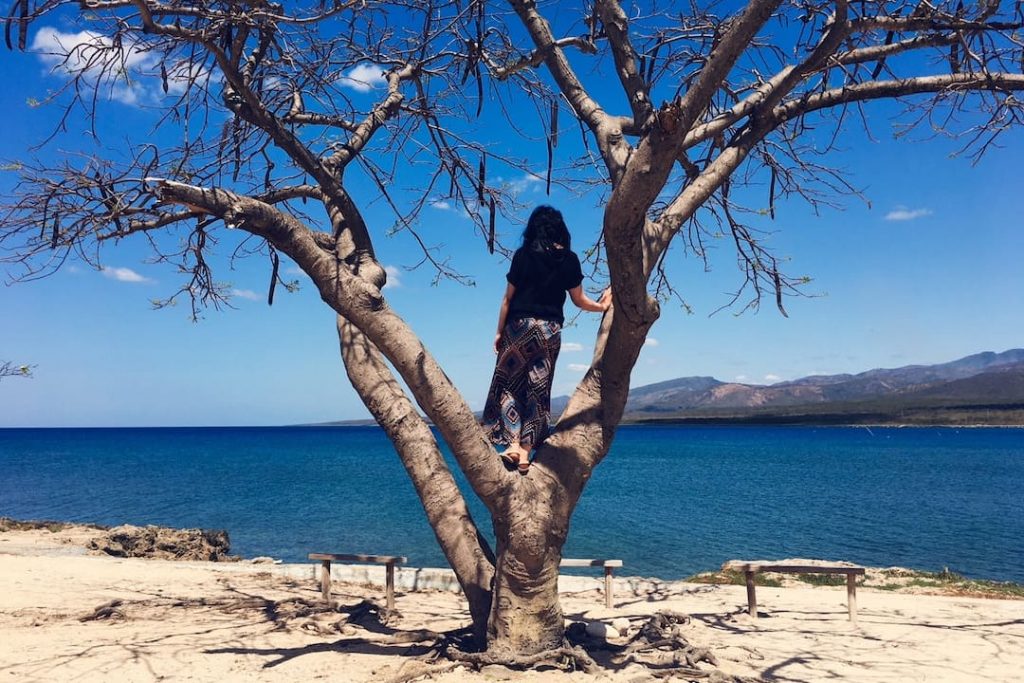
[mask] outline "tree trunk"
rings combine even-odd
[[[561,553],[567,535],[569,515],[572,507],[564,489],[550,470],[540,464],[535,464],[526,477],[512,472],[519,479],[494,520],[494,528],[497,541],[497,558],[489,622],[487,626],[488,650],[500,654],[529,655],[561,646],[564,634],[564,619],[558,596],[558,582]]]

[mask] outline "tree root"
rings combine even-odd
[[[619,666],[635,663],[648,667],[648,672],[640,680],[648,680],[652,678],[675,678],[688,681],[705,681],[741,683],[744,679],[725,674],[715,668],[700,668],[701,664],[719,667],[718,659],[708,650],[689,644],[681,628],[690,622],[690,616],[670,611],[663,611],[652,615],[625,644],[609,643],[603,640],[595,640],[586,635],[585,628],[569,628],[566,633],[572,641],[589,650],[610,652],[614,663]]]
[[[568,645],[529,655],[517,655],[506,653],[495,654],[490,652],[468,653],[450,648],[446,653],[446,657],[478,667],[486,665],[501,665],[511,668],[524,669],[546,662],[555,662],[571,670],[580,670],[586,673],[596,673],[601,669],[585,650],[581,647]]]
[[[85,622],[108,619],[125,619],[126,615],[119,607],[123,604],[123,600],[119,599],[114,599],[95,608],[92,613],[79,618],[79,622]]]
[[[459,667],[464,666],[463,662],[450,662],[431,663],[419,661],[408,662],[400,668],[399,673],[392,677],[385,680],[385,683],[409,683],[412,681],[420,679],[428,679],[439,674],[445,673]]]

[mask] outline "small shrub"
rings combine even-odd
[[[722,585],[746,585],[746,581],[744,572],[736,570],[727,570],[716,572],[707,572],[693,575],[684,579],[684,581],[695,583]],[[755,574],[754,582],[756,586],[777,587],[781,587],[782,583],[778,578],[761,573]]]
[[[846,575],[838,574],[797,574],[796,576],[799,581],[816,586],[845,586],[847,581]],[[858,577],[857,582],[863,584],[863,577]]]

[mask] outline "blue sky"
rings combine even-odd
[[[721,380],[766,383],[820,373],[857,372],[873,368],[946,361],[981,351],[1024,346],[1024,269],[1019,265],[1024,243],[1020,211],[1022,135],[1016,131],[974,167],[967,158],[950,158],[959,145],[949,140],[894,139],[895,107],[879,103],[868,108],[874,140],[854,127],[842,138],[844,149],[829,158],[870,201],[844,200],[844,209],[816,215],[796,200],[779,203],[770,243],[776,253],[789,258],[789,273],[812,276],[808,298],[788,299],[785,319],[767,301],[758,313],[713,312],[727,302],[741,279],[726,241],[712,250],[711,271],[676,248],[667,261],[673,281],[694,312],[668,301],[632,376],[634,386],[682,376],[709,375]],[[269,274],[263,264],[245,261],[230,271],[222,257],[218,278],[236,290],[235,310],[208,311],[199,323],[190,322],[186,306],[152,311],[150,300],[171,295],[183,282],[170,266],[149,263],[145,244],[128,240],[104,251],[102,272],[73,261],[47,280],[0,287],[0,359],[35,365],[33,379],[0,379],[0,426],[276,425],[366,417],[366,411],[348,385],[337,350],[333,315],[302,275],[299,294],[278,291],[273,308],[264,302]],[[432,287],[433,272],[407,269],[419,261],[418,248],[407,234],[385,235],[393,220],[381,203],[364,202],[380,258],[393,272],[388,301],[418,332],[475,409],[482,406],[494,358],[490,348],[507,262],[469,235],[469,220],[439,201],[425,213],[419,230],[477,284],[470,287],[447,281]],[[58,113],[28,104],[58,82],[37,55],[6,53],[2,56],[9,85],[0,94],[6,133],[0,140],[0,158],[21,160]],[[521,201],[551,204],[563,209],[579,249],[593,243],[600,225],[600,197],[556,190],[547,198],[541,183],[518,175],[505,180],[522,186]],[[119,92],[102,106],[108,115],[105,145],[115,146],[121,137],[146,138],[151,114],[139,105],[159,96],[154,84],[139,83],[135,92]],[[556,394],[571,392],[589,360],[597,316],[583,313],[563,334],[564,346],[555,381]],[[524,144],[509,133],[495,143],[516,151]],[[530,154],[543,170],[543,144],[533,144]],[[572,145],[559,146],[556,161],[568,164]],[[497,228],[508,238],[521,228],[503,221]],[[6,171],[0,182],[7,189],[13,180]]]

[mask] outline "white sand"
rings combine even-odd
[[[348,626],[342,634],[333,628],[345,615],[337,612],[297,617],[289,598],[317,599],[319,587],[309,578],[290,578],[265,565],[194,563],[84,556],[77,550],[75,533],[38,530],[0,533],[0,681],[293,681],[327,678],[338,681],[381,681],[397,673],[424,646],[385,644],[389,633]],[[665,608],[693,616],[684,633],[693,643],[712,649],[724,672],[779,681],[995,682],[1024,681],[1024,601],[957,598],[858,590],[859,619],[855,626],[846,619],[845,588],[757,588],[762,617],[754,621],[745,614],[745,589],[737,586],[707,586],[675,582],[660,584],[648,595],[617,593],[615,609],[606,610],[596,590],[562,596],[567,617],[586,620],[624,617],[639,623],[643,616]],[[467,624],[467,615],[458,594],[425,591],[398,594],[399,630],[427,628],[439,631]],[[449,683],[486,680],[561,681],[654,681],[643,667],[635,664],[597,676],[553,670],[517,672],[491,666],[478,673],[460,668],[431,679]],[[335,597],[346,606],[367,598],[384,601],[380,588],[335,584]],[[102,603],[121,598],[124,619],[79,621]]]

